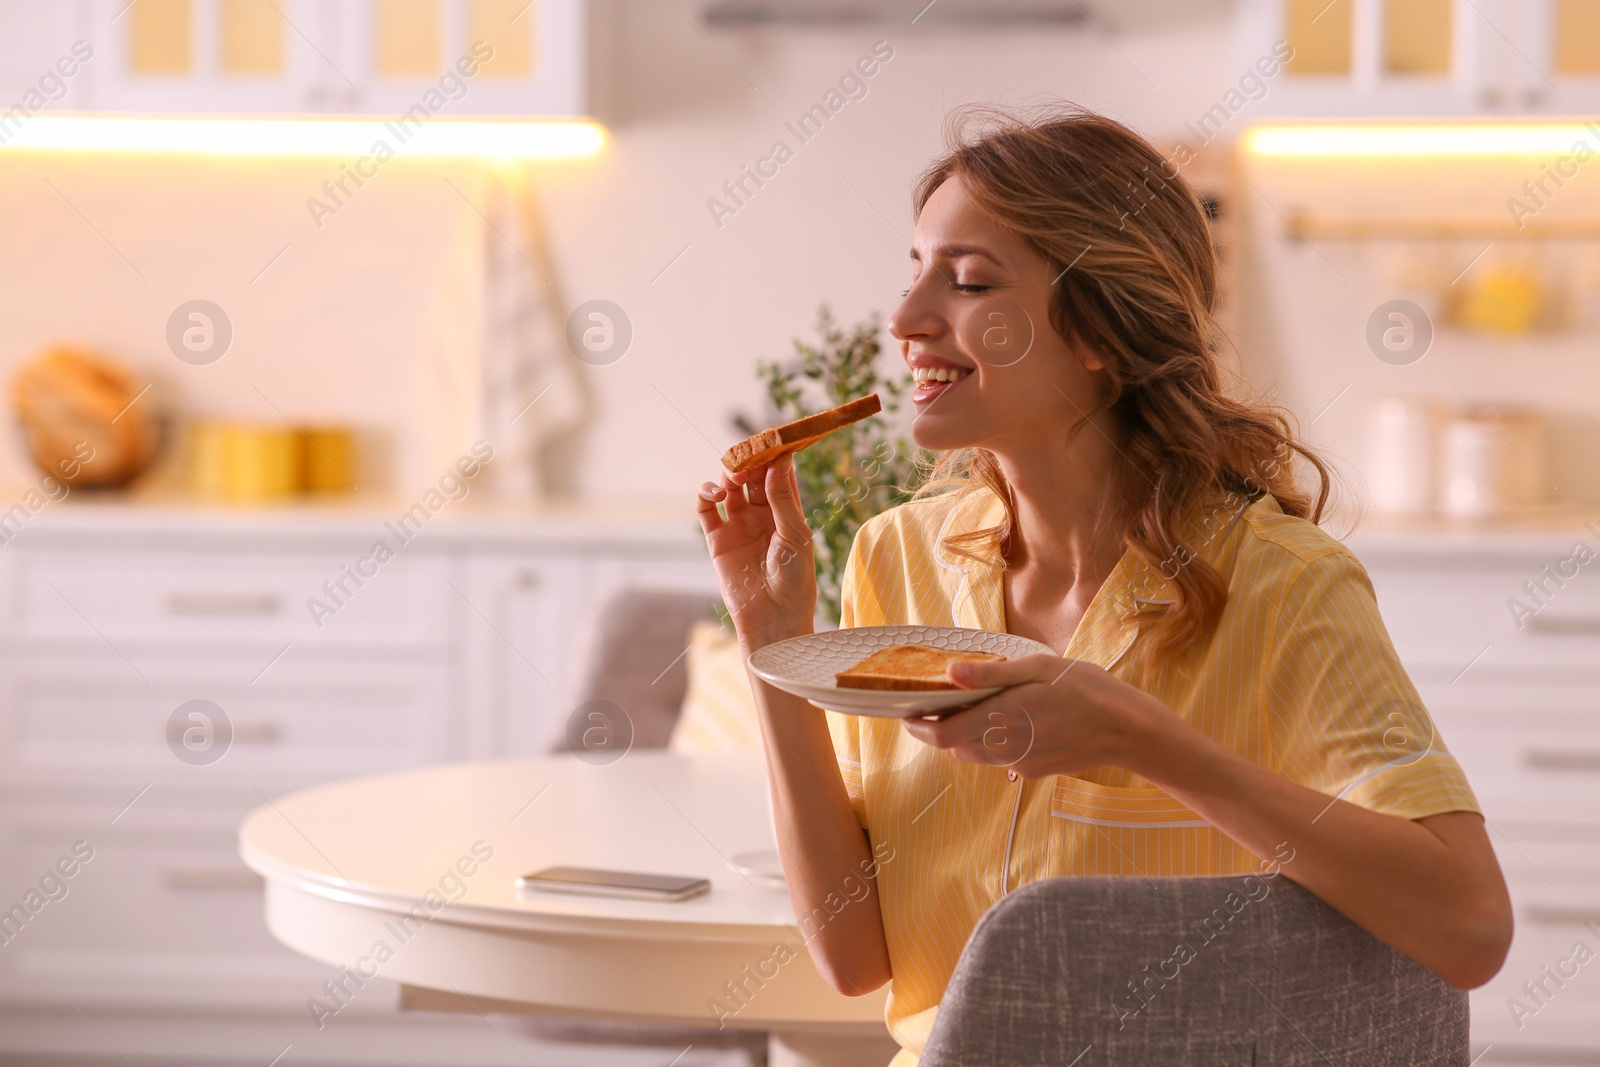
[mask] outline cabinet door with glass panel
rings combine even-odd
[[[1242,50],[1269,53],[1276,44],[1291,55],[1255,110],[1262,116],[1360,116],[1389,117],[1592,113],[1600,104],[1600,0],[1249,0],[1239,11]]]
[[[587,113],[586,4],[581,0],[135,0],[96,0],[92,25],[98,62],[95,107],[106,111],[169,114],[341,114],[394,117],[422,108],[428,116],[575,116]]]

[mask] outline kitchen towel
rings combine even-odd
[[[525,171],[515,166],[474,165],[441,170],[440,179],[450,186],[457,219],[421,322],[421,349],[408,388],[410,408],[420,416],[413,431],[426,438],[436,461],[446,463],[479,440],[493,447],[493,459],[473,486],[496,498],[527,501],[551,494],[551,444],[574,430],[587,414],[588,402],[574,357],[565,349],[565,327],[531,186]]]
[[[551,478],[552,448],[583,421],[588,404],[574,356],[566,350],[566,332],[531,183],[524,168],[485,167],[482,242],[484,261],[481,428],[483,437],[496,447],[492,483],[498,496],[525,499],[547,494],[560,486]]]

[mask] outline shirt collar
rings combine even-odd
[[[997,526],[1004,518],[1004,507],[999,497],[985,485],[955,497],[935,538],[934,552],[940,566],[947,572],[954,572],[959,583],[952,604],[953,621],[959,626],[1003,632],[1006,628],[1003,593],[1003,563],[997,546],[976,545],[968,546],[977,554],[975,558],[953,551],[946,542],[952,537]]]
[[[1093,600],[1064,654],[1104,665],[1120,658],[1140,630],[1140,617],[1176,600],[1172,579],[1187,561],[1181,551],[1158,563],[1150,563],[1126,550]],[[1001,498],[986,486],[979,486],[953,500],[938,534],[933,550],[941,567],[960,576],[951,611],[957,626],[1005,632],[1003,563],[997,546],[972,546],[977,559],[952,551],[946,543],[950,537],[998,526],[1005,516]],[[1240,495],[1218,492],[1211,494],[1188,526],[1183,540],[1186,550],[1227,571],[1225,560],[1233,555],[1245,511],[1255,508],[1281,512],[1276,500],[1268,494],[1252,502]]]

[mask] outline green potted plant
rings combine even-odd
[[[877,391],[885,412],[840,430],[794,455],[798,485],[814,535],[819,617],[836,626],[839,621],[842,574],[857,530],[866,520],[912,497],[926,469],[925,453],[903,436],[894,434],[888,422],[912,383],[910,374],[886,375],[880,373],[880,322],[876,313],[850,328],[840,327],[825,304],[817,314],[818,345],[798,338],[793,342],[796,357],[788,362],[762,361],[757,366],[776,423],[795,420]],[[760,430],[751,420],[739,415],[733,422],[741,434],[748,436]]]

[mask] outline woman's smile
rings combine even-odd
[[[913,365],[912,372],[916,387],[912,394],[913,403],[917,405],[928,404],[957,386],[974,372],[971,368],[949,365]]]

